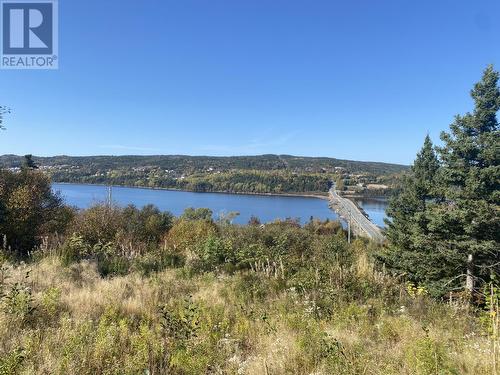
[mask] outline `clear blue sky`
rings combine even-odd
[[[227,0],[60,0],[60,69],[56,71],[0,71],[0,104],[9,106],[14,112],[5,120],[8,130],[0,134],[0,153],[47,155],[142,154],[240,155],[275,153],[406,163],[412,161],[428,131],[437,142],[440,131],[447,128],[454,115],[472,109],[469,91],[488,63],[500,68],[500,2],[496,0],[395,1]]]

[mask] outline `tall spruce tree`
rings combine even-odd
[[[401,194],[391,202],[388,211],[391,220],[388,224],[387,234],[390,244],[382,259],[394,269],[405,274],[408,279],[425,285],[431,293],[437,296],[452,290],[474,290],[475,283],[489,281],[500,271],[500,141],[499,127],[496,115],[500,108],[499,74],[490,65],[484,72],[482,79],[470,93],[476,105],[474,111],[463,116],[457,116],[448,133],[442,132],[443,147],[437,149],[441,164],[437,161],[430,139],[426,139],[423,149],[418,155],[410,175],[406,180]]]
[[[475,105],[474,111],[463,116],[457,116],[448,133],[443,132],[441,136],[444,146],[439,150],[443,164],[439,181],[439,187],[443,195],[443,204],[432,212],[433,230],[440,234],[440,247],[447,252],[453,252],[458,261],[458,272],[467,275],[467,289],[474,290],[474,282],[488,281],[494,273],[498,274],[500,270],[500,136],[497,114],[500,109],[499,73],[489,66],[484,72],[481,81],[476,84],[471,92]]]
[[[387,227],[386,233],[390,243],[389,247],[382,257],[384,262],[392,269],[404,274],[409,281],[421,282],[428,277],[429,262],[433,262],[432,248],[426,240],[428,232],[428,221],[425,214],[428,206],[437,200],[435,185],[436,185],[436,178],[439,168],[439,163],[430,137],[426,136],[423,147],[418,154],[409,175],[404,178],[401,192],[391,200],[387,212],[391,220],[386,221]]]

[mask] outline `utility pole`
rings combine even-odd
[[[112,187],[110,184],[108,187],[108,207],[111,208],[112,204]]]
[[[348,242],[350,245],[351,241],[351,224],[352,218],[352,214],[349,210],[348,228]]]

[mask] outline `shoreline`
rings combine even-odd
[[[170,191],[181,192],[187,192],[201,194],[205,194],[209,193],[218,194],[244,195],[255,196],[295,197],[310,198],[325,200],[329,200],[328,194],[326,191],[324,196],[317,193],[266,193],[244,192],[215,191],[200,192],[196,191],[170,188],[154,187],[141,186],[123,185],[112,185],[91,183],[69,182],[62,182],[52,181],[51,184],[70,185],[80,185],[93,186],[127,188],[139,189],[156,190]]]

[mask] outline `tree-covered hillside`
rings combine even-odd
[[[354,173],[361,172],[380,175],[402,172],[409,167],[403,165],[374,162],[355,161],[318,157],[300,157],[288,155],[235,156],[231,157],[196,156],[172,155],[159,155],[157,156],[86,156],[78,157],[70,156],[34,157],[35,162],[40,165],[57,167],[66,166],[85,167],[104,170],[126,168],[156,167],[170,170],[180,173],[188,173],[203,172],[210,168],[223,171],[235,169],[248,170],[289,170],[297,172],[321,172],[325,170],[331,170],[337,167],[344,168]],[[14,155],[2,155],[0,159],[0,168],[21,167],[23,157]]]
[[[33,157],[32,159],[43,171],[48,173],[54,182],[102,184],[106,184],[176,189],[203,192],[278,193],[321,193],[326,194],[333,179],[342,176],[348,177],[357,176],[365,183],[394,185],[395,176],[408,169],[404,165],[351,161],[326,158],[298,157],[286,155],[263,155],[257,156],[218,157],[192,156],[101,156],[79,157],[62,156],[48,157]],[[12,155],[0,156],[0,168],[20,168],[24,161],[23,157]],[[356,177],[352,180],[354,185],[360,181]]]

